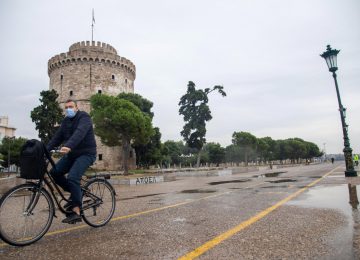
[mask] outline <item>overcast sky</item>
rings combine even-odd
[[[212,92],[209,103],[213,118],[208,124],[207,142],[220,142],[223,146],[231,144],[231,137],[234,131],[247,131],[259,137],[269,136],[275,139],[298,137],[316,143],[322,150],[326,142],[326,153],[341,153],[343,146],[342,133],[334,82],[324,60],[319,56],[326,48],[327,43],[341,51],[338,56],[338,78],[342,102],[347,109],[347,120],[351,145],[355,153],[360,152],[360,0],[237,0],[232,1],[192,0],[172,1],[168,0],[138,1],[80,1],[0,0],[0,87],[1,91],[0,114],[9,116],[10,124],[17,128],[16,135],[31,138],[38,137],[30,117],[30,111],[39,104],[39,92],[49,88],[49,79],[47,73],[47,62],[52,56],[67,51],[72,43],[91,39],[91,9],[95,9],[95,23],[94,40],[108,43],[117,49],[119,55],[130,59],[136,66],[135,92],[154,102],[154,125],[159,127],[162,134],[162,140],[181,140],[180,132],[184,123],[182,117],[178,115],[178,101],[186,91],[188,81],[193,81],[200,89],[222,84],[227,94],[227,98]]]

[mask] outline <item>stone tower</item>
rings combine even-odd
[[[61,107],[67,99],[72,99],[77,101],[79,109],[90,113],[90,97],[97,93],[101,93],[114,96],[123,92],[130,93],[134,93],[134,82],[136,75],[136,69],[134,64],[129,60],[118,55],[116,50],[110,45],[105,43],[92,41],[83,41],[71,45],[68,52],[57,55],[51,58],[48,62],[48,73],[50,80],[50,89],[56,90],[59,95],[58,100]],[[97,169],[113,170],[117,170],[121,169],[122,163],[121,147],[107,147],[100,142],[100,138],[96,137],[97,145],[97,160],[95,165]],[[135,167],[135,153],[131,150],[129,166]]]

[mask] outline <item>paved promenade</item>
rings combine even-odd
[[[360,218],[358,197],[360,196],[360,177],[344,178],[344,164],[319,164],[270,170],[264,169],[260,171],[219,176],[178,176],[171,181],[134,185],[116,184],[117,206],[113,220],[105,227],[94,229],[83,223],[75,225],[66,225],[61,223],[62,215],[58,213],[47,235],[35,244],[21,248],[0,244],[0,259],[76,259],[80,258],[93,259],[272,259],[360,259]],[[11,184],[0,184],[0,192],[7,188]]]

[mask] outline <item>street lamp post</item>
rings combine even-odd
[[[337,80],[336,70],[338,69],[337,64],[337,55],[341,50],[331,49],[330,45],[327,45],[327,50],[323,54],[319,55],[325,59],[330,72],[331,72],[334,79],[339,107],[343,132],[344,146],[343,153],[344,151],[345,162],[346,166],[345,175],[347,177],[353,177],[357,176],[357,172],[354,170],[354,166],[352,156],[352,150],[350,146],[350,142],[348,136],[348,126],[345,121],[346,115],[346,108],[344,108],[341,101],[340,96]]]

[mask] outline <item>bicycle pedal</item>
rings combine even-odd
[[[82,221],[81,219],[73,221],[72,221],[67,224],[75,224],[79,222],[83,222]]]

